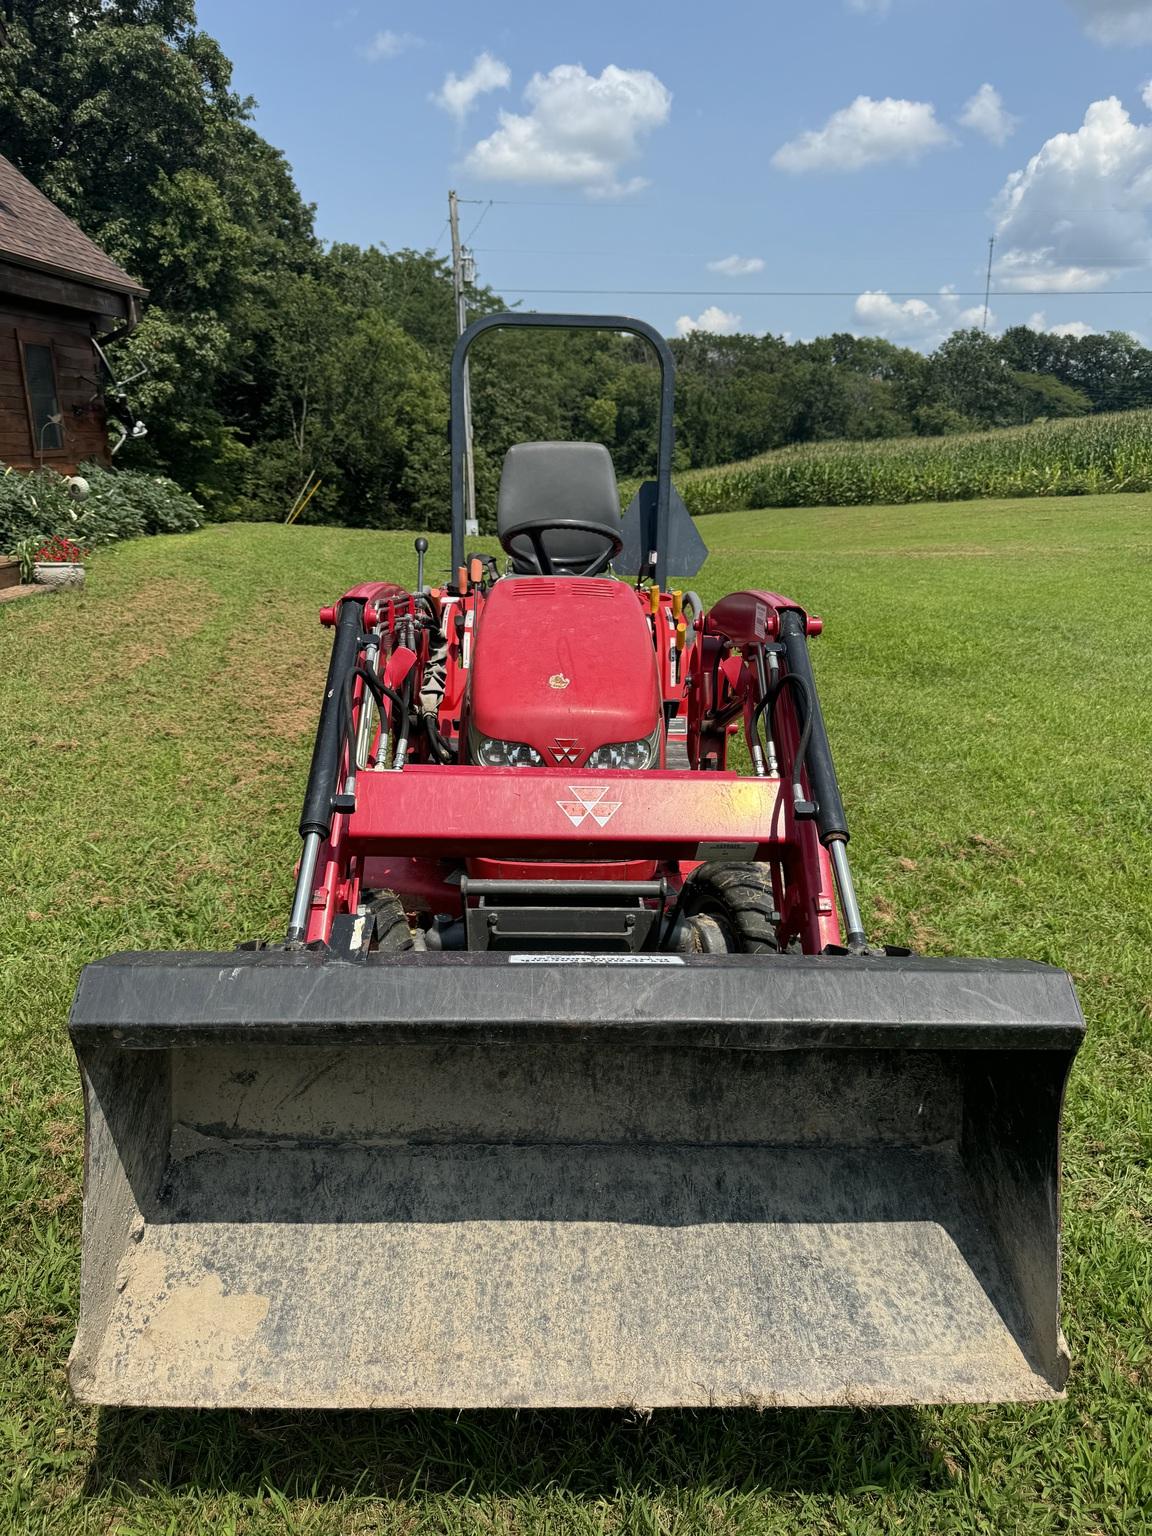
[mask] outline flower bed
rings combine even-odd
[[[137,471],[109,471],[100,466],[84,466],[83,477],[67,478],[50,469],[24,474],[10,469],[0,475],[0,554],[16,555],[26,570],[41,557],[38,552],[58,538],[89,551],[120,540],[154,534],[192,531],[200,526],[204,516],[197,502],[171,480]],[[40,563],[61,563],[49,557]]]

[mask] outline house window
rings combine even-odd
[[[50,344],[28,341],[23,343],[24,371],[33,441],[33,454],[38,456],[62,451],[64,447],[62,421],[57,389],[53,351]]]

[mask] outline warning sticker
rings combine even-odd
[[[619,966],[681,966],[686,963],[682,957],[673,955],[652,955],[630,954],[623,955],[579,953],[515,953],[508,956],[509,964],[553,964]]]

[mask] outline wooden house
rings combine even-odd
[[[107,378],[96,347],[123,336],[136,326],[146,292],[8,161],[0,155],[0,464],[24,470],[45,466],[70,474],[85,460],[110,460],[103,393]]]

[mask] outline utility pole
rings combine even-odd
[[[449,220],[452,246],[453,286],[456,311],[457,336],[461,335],[468,326],[466,291],[475,274],[471,255],[460,244],[457,193],[453,190],[449,191]],[[465,475],[464,498],[466,536],[478,536],[479,528],[476,510],[469,367],[466,361],[464,369],[464,407]]]
[[[982,330],[986,333],[988,327],[991,283],[992,277],[993,257],[995,241],[994,235],[989,238],[988,247],[988,260]]]

